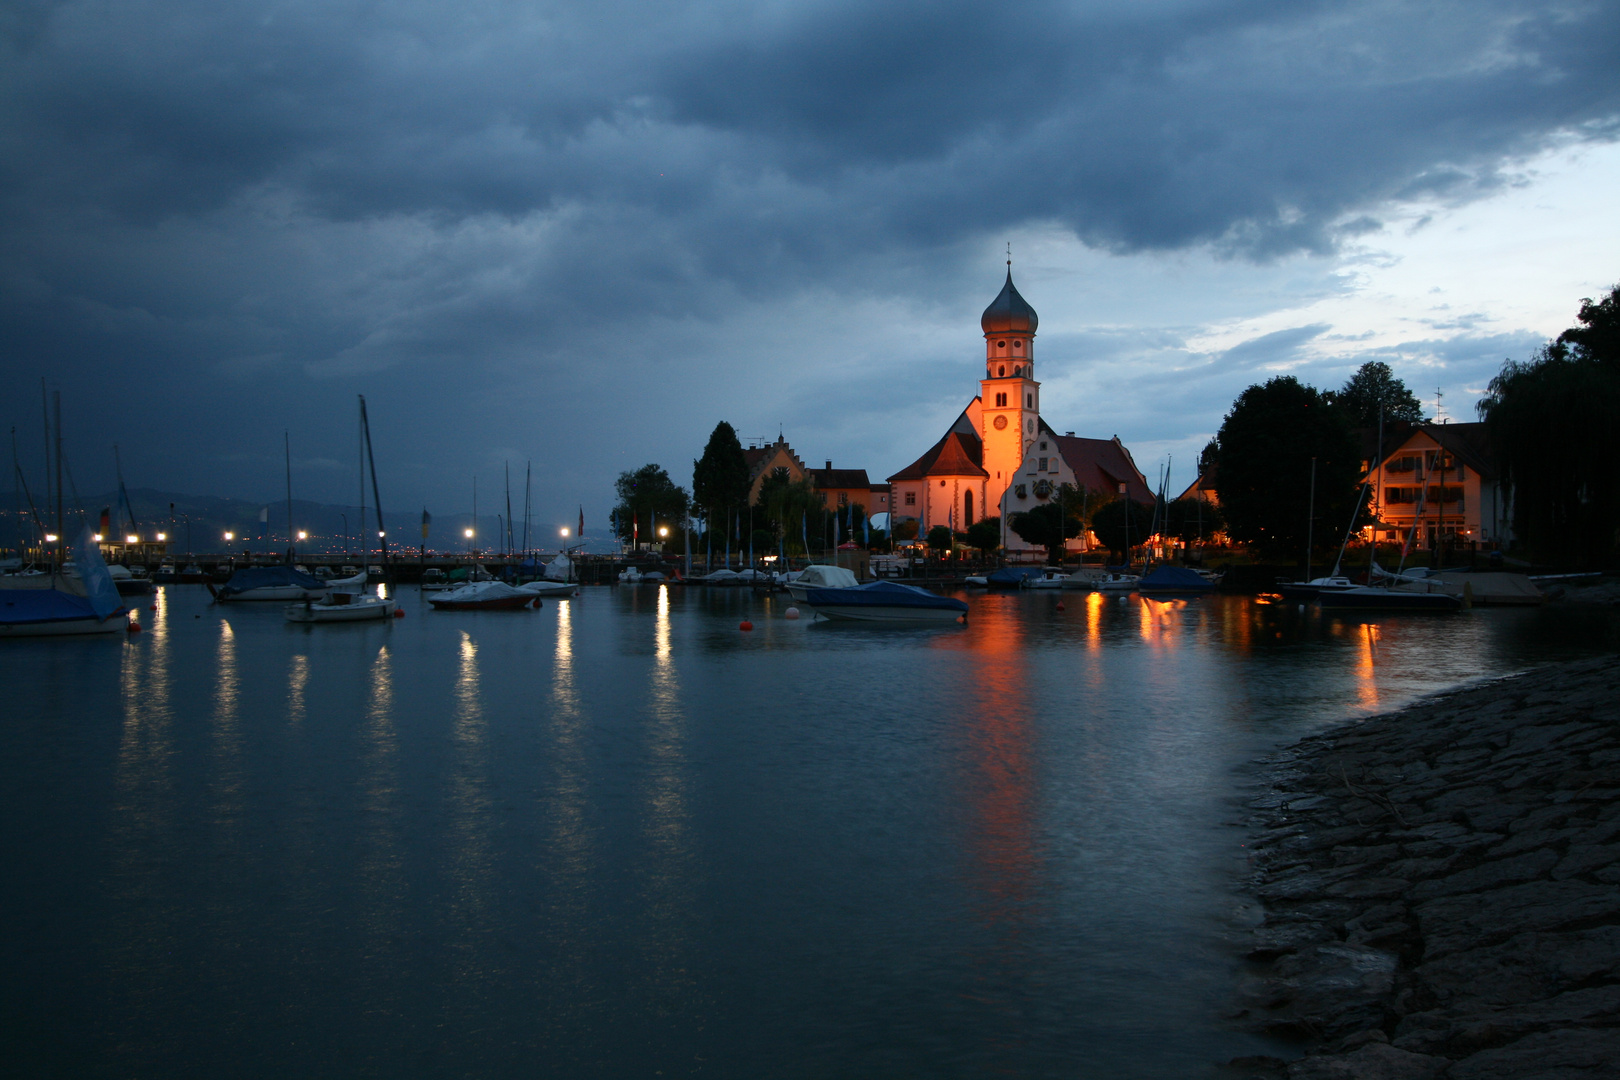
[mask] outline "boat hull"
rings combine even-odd
[[[75,636],[113,633],[128,627],[127,619],[115,615],[103,620],[91,618],[47,621],[27,623],[0,623],[0,638],[58,636]]]
[[[397,603],[390,599],[372,599],[356,603],[342,604],[292,604],[286,610],[287,621],[302,623],[324,623],[386,620],[392,617]]]
[[[328,589],[311,589],[299,586],[270,586],[245,590],[227,595],[222,593],[216,597],[217,602],[224,603],[246,602],[319,600],[327,595]]]
[[[1450,612],[1460,610],[1462,603],[1460,599],[1440,592],[1401,592],[1371,588],[1319,593],[1315,602],[1325,611],[1395,611]]]
[[[539,597],[531,594],[512,597],[503,597],[485,600],[455,600],[447,598],[430,598],[429,602],[436,610],[457,611],[498,610],[515,610],[529,607],[538,601]]]
[[[815,604],[814,609],[817,613],[830,620],[865,622],[957,622],[964,614],[953,609],[911,607],[907,606],[885,607],[870,605],[842,607],[837,605]]]

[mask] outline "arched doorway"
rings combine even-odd
[[[973,495],[971,491],[964,492],[963,513],[963,517],[964,527],[972,525],[974,520],[973,501]]]

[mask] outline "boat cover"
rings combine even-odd
[[[1139,592],[1213,592],[1216,587],[1194,571],[1184,567],[1162,565],[1150,571],[1139,580],[1137,588]]]
[[[808,588],[846,588],[856,586],[859,582],[853,572],[846,568],[820,564],[805,567],[797,579],[797,583]]]
[[[886,581],[881,581],[845,588],[813,588],[806,590],[805,601],[813,606],[832,607],[913,607],[921,609],[947,609],[965,613],[969,610],[968,605],[959,599],[940,596],[917,587]]]
[[[567,582],[570,578],[571,566],[571,560],[565,555],[560,554],[550,562],[546,564],[542,577],[546,580],[551,581]]]
[[[1542,603],[1545,598],[1543,593],[1526,575],[1506,572],[1468,572],[1446,571],[1438,575],[1440,591],[1461,598],[1467,585],[1470,589],[1473,602],[1485,605],[1530,605]]]
[[[1017,588],[1027,579],[1039,579],[1043,573],[1043,568],[1025,567],[1004,567],[986,575],[987,585]]]
[[[238,595],[257,588],[297,586],[314,590],[322,590],[328,587],[327,582],[289,566],[268,566],[264,567],[249,567],[236,570],[226,584],[219,589],[219,597]]]
[[[53,622],[101,619],[89,599],[55,589],[23,589],[19,590],[0,590],[0,625],[26,625]]]

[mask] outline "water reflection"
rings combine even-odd
[[[242,810],[242,765],[243,739],[240,722],[241,675],[238,668],[236,635],[230,622],[222,618],[219,625],[219,638],[216,646],[215,663],[216,676],[212,717],[212,754],[214,775],[211,790],[216,824],[220,827],[218,842],[228,847],[234,844],[235,828]]]
[[[360,839],[359,886],[363,899],[358,921],[363,935],[366,962],[362,970],[370,1010],[378,1011],[400,994],[394,967],[407,890],[400,832],[399,738],[394,711],[394,677],[391,651],[387,645],[380,648],[371,666],[360,756]]]
[[[1359,640],[1358,657],[1355,672],[1358,703],[1363,710],[1374,713],[1380,707],[1375,662],[1377,656],[1379,636],[1379,627],[1373,623],[1362,623],[1357,628]]]
[[[452,946],[456,954],[454,977],[458,982],[486,985],[493,974],[487,949],[490,913],[488,902],[492,862],[490,830],[492,803],[486,740],[487,735],[478,658],[479,648],[469,633],[462,630],[457,678],[453,692],[454,708],[451,737],[454,753],[448,784],[453,891],[451,904]]]
[[[309,667],[308,656],[301,654],[295,654],[290,658],[287,688],[287,717],[289,725],[295,727],[299,726],[305,718],[305,691],[309,676]]]
[[[657,588],[654,629],[654,649],[645,740],[647,759],[642,794],[645,831],[650,850],[642,880],[644,922],[642,993],[662,1011],[691,1010],[699,1005],[689,959],[694,880],[690,873],[687,739],[686,720],[680,677],[673,652],[669,586]]]

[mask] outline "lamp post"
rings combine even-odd
[[[467,541],[467,549],[470,558],[473,554],[473,548],[472,543],[474,535],[474,531],[471,527],[464,530],[464,535]]]

